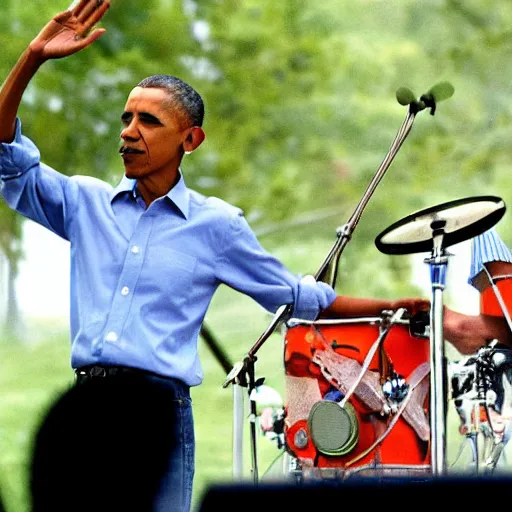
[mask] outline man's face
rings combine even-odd
[[[169,95],[165,90],[157,88],[147,88],[135,87],[128,97],[122,117],[123,129],[120,136],[123,141],[120,151],[124,164],[126,177],[134,179],[148,178],[158,181],[162,184],[175,182],[183,153],[183,144],[189,135],[190,129],[182,115],[169,106]]]

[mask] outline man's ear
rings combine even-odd
[[[202,128],[195,125],[190,131],[183,143],[183,150],[187,153],[194,151],[204,140],[206,135]]]

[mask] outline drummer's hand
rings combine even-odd
[[[430,299],[419,298],[415,298],[405,298],[394,301],[391,309],[396,311],[401,308],[405,308],[412,315],[413,315],[421,311],[429,311],[431,307]]]
[[[110,6],[110,0],[81,0],[73,9],[59,13],[47,24],[29,45],[30,50],[43,62],[50,59],[58,59],[75,53],[90,45],[107,30],[102,28],[93,29],[94,25],[99,22]]]

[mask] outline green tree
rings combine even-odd
[[[198,152],[186,157],[183,168],[188,185],[208,195],[217,195],[243,208],[255,229],[264,232],[277,223],[284,225],[277,237],[264,238],[271,250],[283,239],[334,237],[335,228],[348,219],[381,162],[407,111],[395,101],[395,90],[406,85],[419,96],[438,81],[449,80],[455,87],[455,97],[439,105],[434,117],[421,112],[410,135],[373,196],[341,261],[344,293],[393,295],[411,292],[408,259],[380,255],[372,242],[379,232],[398,219],[420,209],[454,199],[479,194],[499,194],[511,187],[508,141],[512,131],[508,89],[512,72],[508,59],[512,8],[505,0],[499,0],[491,11],[483,0],[451,0],[335,1],[205,0],[201,2],[160,0],[114,2],[104,22],[109,32],[94,45],[74,57],[45,64],[27,91],[20,113],[25,133],[38,143],[45,162],[66,174],[91,174],[115,184],[122,173],[118,153],[119,118],[127,93],[141,78],[154,73],[174,74],[193,84],[205,98],[207,139]],[[5,0],[0,25],[0,44],[4,52],[0,70],[3,77],[43,21],[62,8],[55,2],[34,0],[28,10],[12,0]],[[292,230],[285,227],[322,209],[339,214]],[[502,227],[511,226],[507,217]]]

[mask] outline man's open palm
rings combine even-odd
[[[99,22],[110,6],[110,0],[82,0],[71,10],[64,11],[55,16],[40,32],[30,45],[31,50],[44,60],[61,58],[75,53],[88,46],[100,37],[106,30],[101,28],[93,29],[94,25]]]

